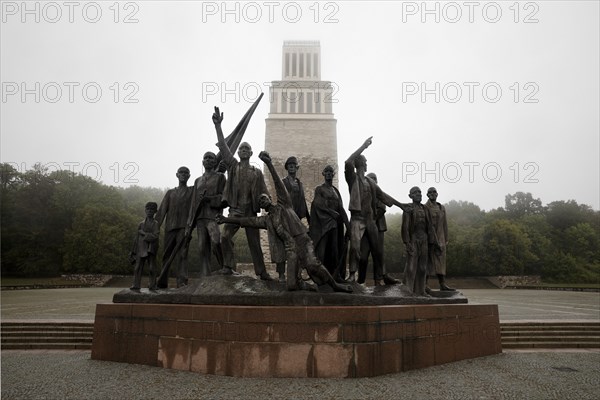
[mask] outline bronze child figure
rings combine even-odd
[[[159,228],[159,223],[154,219],[158,206],[156,202],[148,202],[145,206],[145,210],[146,218],[139,224],[135,242],[130,256],[136,256],[136,263],[134,271],[134,279],[132,287],[130,289],[136,291],[140,291],[142,273],[145,264],[148,263],[150,276],[149,285],[150,290],[157,290],[156,276],[157,270],[156,256],[158,250]]]

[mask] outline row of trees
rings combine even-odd
[[[132,266],[127,262],[139,221],[144,220],[144,205],[149,201],[160,203],[165,193],[162,189],[137,187],[120,188],[104,185],[88,177],[67,171],[49,171],[38,164],[21,174],[11,164],[0,164],[1,203],[1,272],[3,276],[57,276],[61,274],[88,273],[117,274],[132,274]],[[200,263],[198,243],[193,236],[189,252],[189,261],[192,272]],[[236,245],[241,262],[250,262],[249,252],[244,243],[243,235],[236,235]],[[162,254],[162,244],[158,254]]]
[[[3,275],[22,276],[54,276],[65,273],[98,273],[127,274],[132,272],[127,260],[137,225],[144,217],[144,204],[148,201],[160,201],[165,193],[161,189],[136,187],[118,188],[104,185],[88,177],[65,171],[50,172],[39,165],[23,173],[17,171],[9,164],[0,164],[1,182],[1,271]],[[572,200],[552,202],[545,206],[528,192],[506,196],[505,207],[486,212],[473,203],[452,200],[446,205],[449,227],[448,274],[458,276],[477,276],[539,274],[547,281],[578,282],[598,282],[600,275],[600,213]],[[402,271],[404,263],[404,250],[400,234],[401,214],[390,214],[388,218],[388,231],[386,235],[386,264],[390,271]],[[235,235],[239,262],[251,262],[246,246],[244,235]],[[189,262],[192,272],[199,261],[196,240],[192,240]]]
[[[35,276],[54,276],[64,273],[130,273],[126,260],[145,202],[161,198],[163,191],[155,189],[143,189],[136,187],[122,189],[106,186],[86,176],[74,174],[68,171],[55,171],[50,173],[39,164],[21,174],[8,164],[1,164],[2,201],[1,205],[2,265],[2,275]]]
[[[531,193],[518,192],[505,198],[505,207],[485,212],[473,203],[453,200],[445,205],[449,228],[449,242],[447,258],[448,275],[461,276],[528,275],[541,275],[546,282],[600,283],[600,212],[592,210],[588,205],[579,204],[573,200],[552,202],[543,207],[541,199],[533,198]],[[400,235],[401,216],[395,215],[390,223],[391,228],[386,240],[397,242]],[[401,269],[399,250],[391,244],[391,248],[387,247],[386,262]]]

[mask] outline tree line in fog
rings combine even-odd
[[[160,202],[166,192],[162,189],[133,186],[126,188],[107,186],[88,177],[68,171],[49,171],[38,164],[22,173],[9,164],[0,164],[1,182],[1,272],[3,276],[54,276],[77,273],[132,274],[132,268],[127,258],[139,222],[144,218],[144,204],[149,201]],[[485,212],[471,202],[453,200],[445,204],[448,221],[449,239],[447,254],[447,274],[451,276],[540,275],[545,282],[596,283],[600,281],[600,212],[573,200],[554,201],[545,205],[530,193],[517,192],[506,196],[504,207]],[[401,214],[387,214],[388,229],[385,239],[385,262],[389,272],[402,272],[405,260],[404,247],[401,238]],[[235,235],[238,262],[251,262],[244,235]],[[192,238],[189,254],[189,267],[192,275],[200,262],[196,240]]]

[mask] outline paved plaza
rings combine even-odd
[[[582,292],[547,290],[473,289],[465,289],[460,291],[468,298],[470,304],[499,304],[500,322],[518,320],[600,320],[600,292]],[[80,320],[93,321],[96,303],[112,303],[112,295],[122,289],[114,288],[76,288],[71,289],[8,290],[0,292],[1,298],[1,314],[2,320],[30,320],[34,319],[65,320]]]
[[[353,379],[257,379],[199,375],[195,373],[144,366],[91,360],[89,351],[12,350],[1,352],[1,399],[247,399],[251,398],[270,399],[447,399],[597,399],[600,386],[600,352],[596,350],[530,351],[507,351],[499,355],[462,361],[429,368],[371,378]],[[596,292],[577,292],[522,290],[465,289],[464,293],[472,304],[498,304],[501,321],[529,320],[600,321],[600,294]],[[117,288],[87,288],[15,291],[1,291],[2,320],[78,320],[93,321],[96,303],[110,303]]]

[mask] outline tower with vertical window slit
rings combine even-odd
[[[332,108],[335,85],[331,81],[321,81],[321,49],[319,41],[285,41],[283,45],[282,64],[282,80],[272,81],[270,89],[270,111],[266,120],[265,149],[270,153],[275,167],[282,178],[287,175],[283,165],[289,156],[297,156],[300,167],[297,175],[303,183],[309,208],[314,196],[314,189],[323,182],[322,170],[328,163],[335,168],[334,186],[338,186],[338,176],[340,172],[338,168],[336,124]],[[264,171],[271,194],[275,195],[269,172]]]

